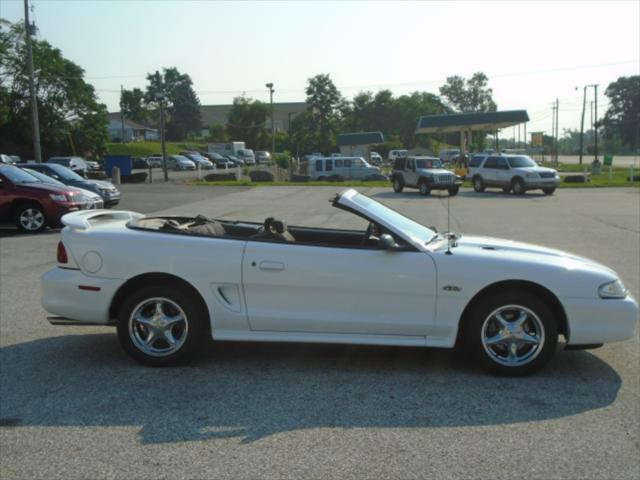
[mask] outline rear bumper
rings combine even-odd
[[[45,310],[55,316],[63,317],[69,323],[74,321],[78,324],[105,325],[110,323],[109,310],[114,295],[123,282],[120,280],[89,277],[78,270],[57,267],[43,274],[42,281],[42,305]],[[80,286],[98,287],[99,291],[81,289]]]
[[[565,298],[561,299],[567,316],[569,332],[568,345],[576,345],[595,344],[626,340],[635,336],[637,331],[639,311],[638,305],[633,297],[628,296],[624,299],[591,299]]]

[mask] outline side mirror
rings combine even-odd
[[[379,244],[383,250],[392,250],[399,247],[392,236],[389,234],[384,233],[386,234],[382,234],[379,238]]]

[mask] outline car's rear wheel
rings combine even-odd
[[[118,315],[117,329],[119,341],[126,352],[138,362],[151,366],[167,366],[176,364],[190,356],[199,347],[201,342],[206,336],[206,313],[199,307],[200,303],[193,295],[178,288],[159,285],[152,285],[134,292],[125,299]]]
[[[557,343],[557,321],[551,309],[537,297],[525,292],[513,291],[492,296],[479,304],[471,314],[464,325],[463,332],[465,343],[473,357],[487,370],[498,375],[511,376],[521,376],[533,373],[545,365],[553,356]]]
[[[397,177],[395,177],[393,181],[393,188],[394,192],[399,193],[403,192],[404,187],[404,183],[401,178]]]
[[[555,193],[555,188],[546,188],[548,189],[543,189],[543,193],[546,195],[553,195],[554,191]]]
[[[448,190],[450,196],[455,196],[458,194],[459,190],[459,186],[453,186],[455,187],[450,187]]]
[[[479,193],[484,192],[485,188],[484,181],[483,183],[482,177],[478,176],[477,176],[473,178],[473,185],[474,191]]]
[[[512,181],[511,187],[515,195],[524,195],[526,190],[525,189],[525,185],[523,180],[519,178],[517,178]]]
[[[29,204],[24,204],[17,207],[14,212],[15,223],[19,230],[28,233],[37,233],[43,230],[46,226],[46,218],[42,207],[36,203],[27,203]]]
[[[430,195],[431,191],[431,190],[427,182],[426,181],[422,181],[419,185],[419,193],[424,196],[426,196]]]

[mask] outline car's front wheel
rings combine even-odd
[[[125,299],[118,316],[117,329],[119,341],[126,352],[138,362],[151,366],[166,366],[173,365],[185,359],[195,351],[206,336],[206,312],[199,306],[200,302],[191,294],[179,288],[157,285],[152,285],[134,292]]]
[[[555,193],[555,188],[546,188],[542,190],[545,195],[553,195],[554,191]]]
[[[404,188],[404,184],[401,178],[397,177],[395,177],[393,181],[393,188],[394,192],[398,193],[402,192]]]
[[[527,292],[512,291],[492,296],[479,304],[465,323],[463,330],[463,336],[467,347],[474,358],[487,370],[498,375],[511,376],[521,376],[533,373],[545,365],[553,356],[557,343],[557,321],[551,309],[537,297]]]
[[[46,220],[44,212],[41,206],[35,203],[29,203],[17,207],[14,213],[15,223],[19,230],[28,233],[37,233],[43,230],[46,226]]]
[[[459,186],[453,186],[455,187],[450,187],[448,190],[450,196],[456,196],[459,192]]]
[[[430,195],[431,191],[431,190],[428,183],[426,181],[422,181],[419,185],[419,193],[424,196],[426,196]]]
[[[478,176],[477,176],[473,178],[473,185],[474,191],[479,193],[484,192],[485,188],[484,181],[483,183],[482,177]]]

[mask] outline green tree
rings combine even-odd
[[[265,148],[270,141],[265,128],[266,119],[270,112],[268,105],[260,101],[251,99],[244,96],[234,98],[232,106],[227,115],[227,134],[230,139],[236,141],[244,141],[248,148],[259,149]]]
[[[131,90],[122,90],[120,101],[120,105],[121,111],[125,118],[142,123],[146,122],[148,115],[147,108],[145,104],[145,97],[144,93],[141,89],[135,88]]]
[[[605,94],[610,100],[610,105],[604,117],[605,136],[609,138],[619,138],[624,145],[637,147],[636,142],[640,141],[637,137],[640,121],[640,75],[625,77],[619,77],[616,81],[611,83],[606,89]]]
[[[200,134],[201,126],[201,116],[199,100],[193,88],[193,84],[189,75],[180,73],[176,67],[164,68],[162,73],[157,71],[147,75],[148,85],[145,94],[145,103],[159,107],[159,98],[162,98],[167,110],[166,135],[168,140],[185,140],[188,136]]]
[[[312,125],[318,132],[318,147],[320,151],[325,152],[332,151],[335,147],[335,141],[336,131],[339,124],[341,110],[344,104],[344,100],[328,74],[319,74],[309,79],[307,87],[305,92],[307,96],[306,101],[309,105],[309,109],[312,115]]]
[[[208,140],[214,142],[225,142],[229,140],[228,136],[226,132],[226,128],[224,124],[215,123],[208,126],[209,133]]]
[[[72,136],[77,153],[89,157],[102,155],[106,149],[108,119],[105,105],[98,103],[94,88],[83,80],[84,70],[64,57],[59,49],[53,47],[46,41],[40,41],[34,38],[32,43],[35,72],[36,93],[38,106],[43,157],[72,153],[68,135]],[[21,23],[9,24],[5,21],[0,30],[0,95],[2,99],[0,111],[6,120],[0,122],[0,151],[14,152],[26,158],[33,158],[32,141],[31,109],[28,72],[26,64],[26,46],[24,40],[24,28]]]
[[[439,90],[441,95],[445,98],[452,109],[461,112],[485,112],[496,111],[497,107],[492,97],[493,93],[492,89],[488,87],[488,78],[483,72],[478,72],[473,74],[471,78],[465,79],[459,76],[452,76],[447,78],[445,85],[441,86]]]

